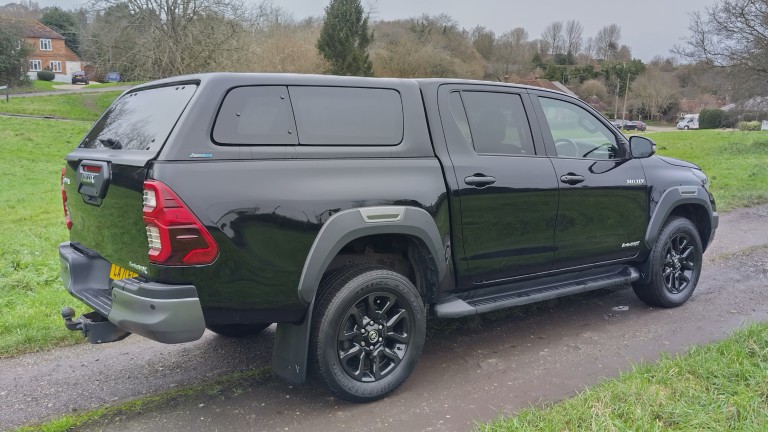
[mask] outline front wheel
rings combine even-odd
[[[677,217],[668,221],[661,230],[649,258],[649,279],[643,283],[633,283],[633,289],[639,298],[650,305],[670,308],[680,306],[690,298],[697,284],[700,275],[703,257],[703,249],[699,234],[692,222],[685,218]]]
[[[355,402],[367,402],[381,398],[393,391],[404,382],[414,368],[423,348],[426,330],[425,308],[417,289],[406,277],[383,267],[365,265],[344,267],[323,279],[313,317],[310,353],[314,372],[334,394],[343,399]]]

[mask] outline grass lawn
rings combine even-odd
[[[480,425],[477,429],[484,432],[521,431],[654,431],[669,430],[692,431],[768,431],[768,323],[762,323],[739,331],[726,340],[710,345],[692,348],[687,354],[675,357],[665,356],[658,364],[646,364],[587,390],[577,396],[547,407],[526,409],[515,416]]]
[[[719,211],[725,211],[740,207],[746,207],[768,202],[768,132],[752,132],[708,130],[651,133],[647,135],[657,143],[657,150],[660,155],[673,157],[690,161],[699,165],[710,178],[712,191],[715,196]]]
[[[109,106],[121,92],[113,92],[74,94],[68,94],[19,98],[11,98],[7,103],[4,99],[0,100],[0,113],[33,115],[40,116],[49,116],[60,118],[78,120],[95,121]]]
[[[50,348],[57,345],[74,343],[82,339],[80,335],[64,330],[58,310],[67,305],[80,306],[64,289],[59,277],[57,244],[68,238],[63,216],[60,189],[60,176],[64,156],[75,147],[90,126],[89,122],[69,122],[48,120],[0,118],[0,151],[8,162],[0,173],[0,182],[6,186],[0,194],[0,208],[4,209],[0,222],[0,357],[11,356],[19,353]]]

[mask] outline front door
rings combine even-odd
[[[627,141],[590,109],[571,99],[541,92],[533,101],[539,100],[536,107],[549,154],[555,169],[560,191],[555,240],[556,251],[555,268],[562,269],[631,258],[638,254],[648,222],[648,197],[644,171],[640,160],[630,158]]]
[[[465,288],[480,284],[488,284],[515,277],[552,270],[554,256],[554,231],[558,188],[552,164],[545,154],[540,134],[532,134],[528,116],[532,109],[530,99],[524,90],[487,86],[442,86],[439,95],[440,114],[458,187],[451,194],[460,201],[460,224],[463,259],[456,259],[460,281],[459,285]],[[457,258],[461,257],[460,249],[456,249]]]

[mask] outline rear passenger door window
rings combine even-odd
[[[473,145],[477,154],[510,155],[535,155],[534,147],[530,129],[520,95],[508,93],[478,92],[466,91],[461,93],[466,112]]]
[[[403,139],[404,124],[402,103],[400,95],[396,90],[371,88],[319,87],[290,87],[290,93],[298,127],[299,143],[305,145],[391,146],[400,144]]]
[[[287,87],[283,86],[236,87],[227,94],[216,119],[212,135],[214,142],[221,144],[246,145],[298,145],[298,138]]]

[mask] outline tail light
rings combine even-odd
[[[61,193],[62,197],[64,214],[66,226],[68,230],[71,230],[73,224],[68,207],[67,200],[67,194],[64,185],[66,170],[66,166],[62,168],[61,175]]]
[[[149,249],[148,255],[151,263],[166,265],[201,265],[213,263],[218,255],[218,246],[210,234],[202,224],[174,192],[164,183],[154,180],[144,181],[143,202],[143,213]]]

